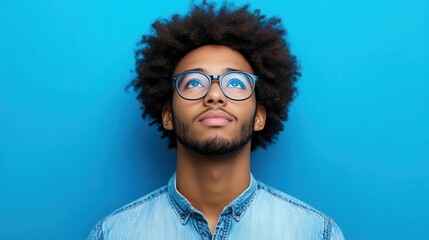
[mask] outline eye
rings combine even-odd
[[[190,79],[190,80],[186,82],[185,87],[187,89],[189,88],[204,87],[201,82],[200,80],[196,79]]]
[[[235,78],[229,80],[227,85],[226,86],[226,87],[231,88],[246,89],[246,87],[244,83],[239,79]]]

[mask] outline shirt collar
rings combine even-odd
[[[193,213],[197,213],[202,214],[201,212],[194,208],[188,200],[182,195],[178,191],[176,185],[176,173],[170,179],[168,183],[168,190],[170,198],[170,202],[174,211],[175,211],[180,220],[182,224],[185,224]],[[257,182],[251,173],[249,187],[245,190],[236,198],[226,206],[225,206],[221,214],[225,214],[231,212],[233,217],[236,221],[240,221],[240,220],[251,203],[256,193],[257,186]]]

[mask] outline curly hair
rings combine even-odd
[[[152,24],[150,33],[142,36],[135,53],[137,77],[131,81],[128,87],[133,87],[142,106],[143,112],[142,117],[152,119],[149,125],[158,124],[158,131],[163,133],[161,138],[169,137],[169,148],[176,148],[176,133],[164,129],[162,123],[162,112],[164,104],[171,103],[173,91],[171,79],[175,67],[181,58],[194,49],[206,45],[224,45],[241,53],[250,64],[259,79],[255,88],[257,104],[264,106],[267,114],[265,128],[261,131],[254,132],[251,143],[252,151],[259,146],[266,148],[267,144],[273,143],[277,138],[278,133],[284,129],[283,122],[287,120],[289,103],[293,100],[297,92],[295,84],[300,75],[299,66],[295,56],[290,53],[289,44],[285,39],[286,31],[279,18],[275,17],[268,18],[258,10],[250,11],[248,4],[241,7],[236,7],[231,3],[224,2],[217,10],[214,3],[203,2],[198,5],[193,3],[188,14],[183,16],[176,14],[169,19],[159,19]]]

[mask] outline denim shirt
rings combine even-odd
[[[167,185],[117,210],[98,223],[88,236],[88,240],[116,239],[125,240],[154,240],[162,239],[173,240],[177,239],[184,240],[200,239],[205,240],[211,239],[216,240],[232,239],[261,240],[271,239],[310,240],[323,239],[340,240],[344,239],[340,229],[332,219],[304,203],[286,194],[267,186],[251,177],[250,185],[243,193],[225,207],[221,213],[213,235],[211,234],[208,223],[203,214],[195,208],[176,189],[176,177],[174,174]]]

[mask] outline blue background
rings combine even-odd
[[[0,7],[0,239],[84,239],[97,221],[119,207],[165,184],[175,169],[175,151],[166,150],[167,141],[160,140],[157,130],[140,118],[141,112],[134,92],[123,90],[133,76],[135,44],[157,17],[169,17],[174,12],[185,13],[190,1],[96,1],[2,0]],[[303,75],[299,83],[300,94],[292,106],[289,120],[277,143],[264,150],[258,150],[252,155],[253,173],[259,180],[301,199],[334,218],[348,239],[428,239],[429,189],[429,0],[386,0],[318,1],[312,0],[270,1],[254,0],[251,9],[260,8],[267,15],[281,17],[288,30],[292,49],[300,60]]]

